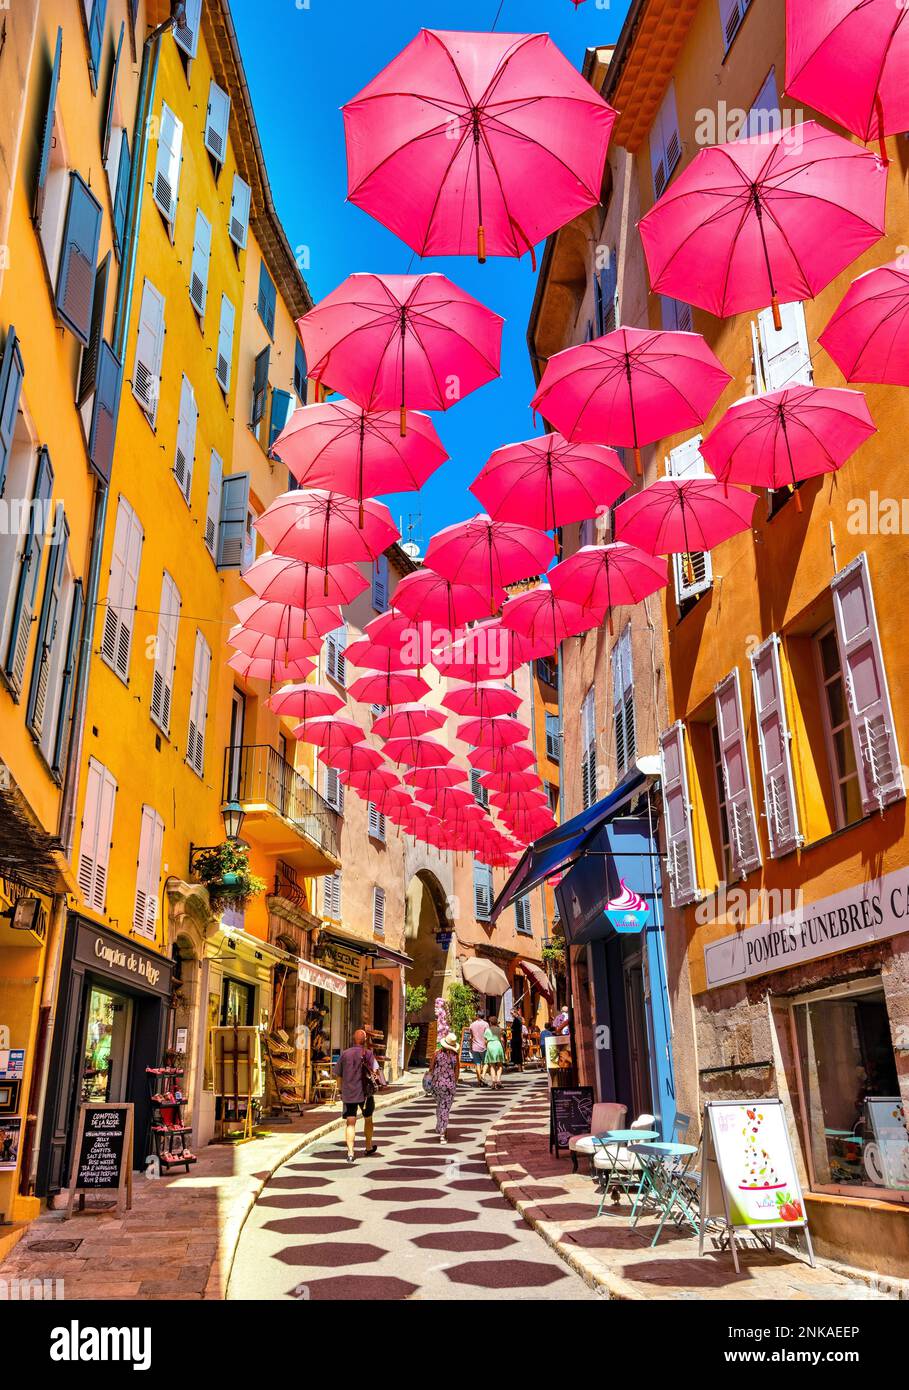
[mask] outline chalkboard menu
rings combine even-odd
[[[460,1051],[460,1063],[462,1067],[475,1065],[471,1053],[471,1038],[469,1026],[462,1028]]]
[[[70,1185],[67,1215],[71,1214],[74,1198],[78,1192],[82,1208],[86,1192],[116,1190],[118,1194],[118,1209],[131,1205],[131,1182],[133,1127],[133,1107],[132,1103],[114,1104],[98,1102],[80,1105]]]
[[[593,1088],[588,1086],[553,1089],[550,1094],[551,1112],[550,1137],[550,1150],[558,1157],[560,1149],[568,1149],[570,1137],[578,1135],[587,1135],[592,1132]]]

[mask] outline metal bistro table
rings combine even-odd
[[[637,1185],[639,1174],[636,1164],[621,1153],[622,1147],[630,1149],[636,1141],[659,1139],[658,1131],[638,1129],[610,1130],[602,1134],[591,1136],[591,1151],[594,1156],[594,1167],[609,1171],[596,1216],[601,1214],[607,1198],[613,1188],[631,1197]],[[603,1163],[596,1162],[602,1152]],[[606,1160],[613,1150],[611,1163]],[[577,1152],[587,1151],[579,1145]]]
[[[691,1160],[697,1152],[697,1147],[686,1143],[642,1141],[631,1146],[643,1169],[631,1216],[631,1225],[635,1226],[639,1215],[646,1204],[651,1203],[660,1216],[659,1224],[650,1245],[656,1244],[667,1219],[671,1217],[679,1226],[687,1220],[695,1233],[699,1232],[698,1215],[692,1208],[690,1191],[683,1180]]]

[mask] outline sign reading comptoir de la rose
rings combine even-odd
[[[898,871],[774,917],[708,944],[704,950],[707,985],[713,987],[765,974],[810,960],[859,947],[909,931],[909,871]]]

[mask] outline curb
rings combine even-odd
[[[294,1156],[310,1145],[341,1129],[344,1123],[343,1116],[337,1116],[309,1132],[294,1135],[295,1142],[282,1153],[261,1176],[257,1175],[253,1186],[249,1188],[243,1199],[238,1198],[235,1209],[228,1213],[218,1232],[218,1247],[202,1298],[206,1301],[225,1299],[242,1230],[262,1191],[277,1171]],[[418,1086],[406,1092],[385,1098],[376,1097],[376,1111],[392,1108],[414,1099],[421,1092]]]

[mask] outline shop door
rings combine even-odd
[[[241,789],[242,754],[245,726],[245,697],[242,692],[234,688],[232,696],[230,724],[230,743],[228,751],[228,782],[227,793],[228,799],[235,800],[240,799]]]
[[[93,984],[89,992],[82,1042],[82,1060],[81,1101],[86,1102],[121,1102],[127,1100],[128,1063],[131,1047],[133,1020],[133,1005],[130,997]]]
[[[629,1056],[634,1114],[653,1113],[644,993],[642,955],[638,952],[624,960],[624,980]]]

